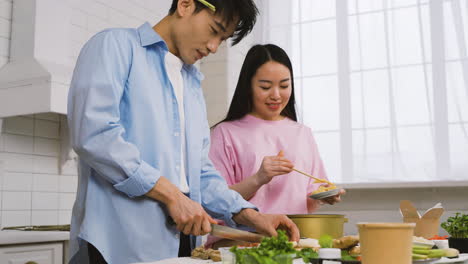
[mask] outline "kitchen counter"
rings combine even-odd
[[[196,264],[215,263],[222,264],[222,262],[214,262],[210,260],[193,259],[188,257],[184,258],[175,258],[158,261],[154,262],[140,263],[134,263],[137,264]],[[442,259],[438,261],[433,263],[434,264],[447,264],[449,263],[464,264],[468,263],[468,254],[464,253],[466,254],[460,254],[460,256],[459,260],[455,259],[450,259],[442,258]],[[295,259],[292,264],[304,264],[303,260],[301,259]],[[412,262],[416,264],[418,263],[416,262]]]
[[[185,258],[175,258],[158,261],[154,262],[140,263],[134,263],[137,264],[199,264],[212,263],[216,263],[220,264],[223,262],[214,262],[211,260],[191,259],[193,258],[187,257],[183,257]],[[300,259],[295,259],[292,264],[304,264],[304,262]]]
[[[6,231],[0,231],[0,245],[22,244],[35,243],[49,242],[58,241],[68,241],[70,236],[69,232],[65,231],[19,231],[10,230]]]

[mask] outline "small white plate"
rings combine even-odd
[[[446,258],[444,257],[439,260],[440,261],[435,262],[435,264],[439,264],[454,263],[466,263],[464,262],[468,260],[468,253],[461,253],[458,258]]]
[[[319,200],[333,196],[337,195],[340,191],[340,188],[336,187],[338,188],[329,191],[317,193],[309,196],[310,198],[314,199]]]
[[[412,260],[413,264],[432,264],[439,263],[438,261],[442,258],[432,258],[432,259],[416,260]]]

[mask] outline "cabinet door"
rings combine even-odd
[[[63,248],[62,243],[48,243],[46,244],[28,245],[10,246],[0,247],[0,263],[5,264],[63,264]]]

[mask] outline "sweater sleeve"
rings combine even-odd
[[[232,146],[224,133],[222,128],[220,124],[213,129],[211,133],[211,145],[210,149],[209,156],[215,167],[226,180],[229,186],[237,183],[235,177],[235,165],[234,156],[232,150]]]

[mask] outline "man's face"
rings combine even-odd
[[[178,21],[178,29],[174,36],[175,46],[179,57],[187,64],[192,64],[211,53],[215,53],[221,43],[233,35],[238,21],[231,21],[228,26],[224,20],[220,17],[213,14],[215,13],[206,8],[197,13],[194,13],[195,7],[195,3],[191,1],[193,4],[187,8],[185,15]]]

